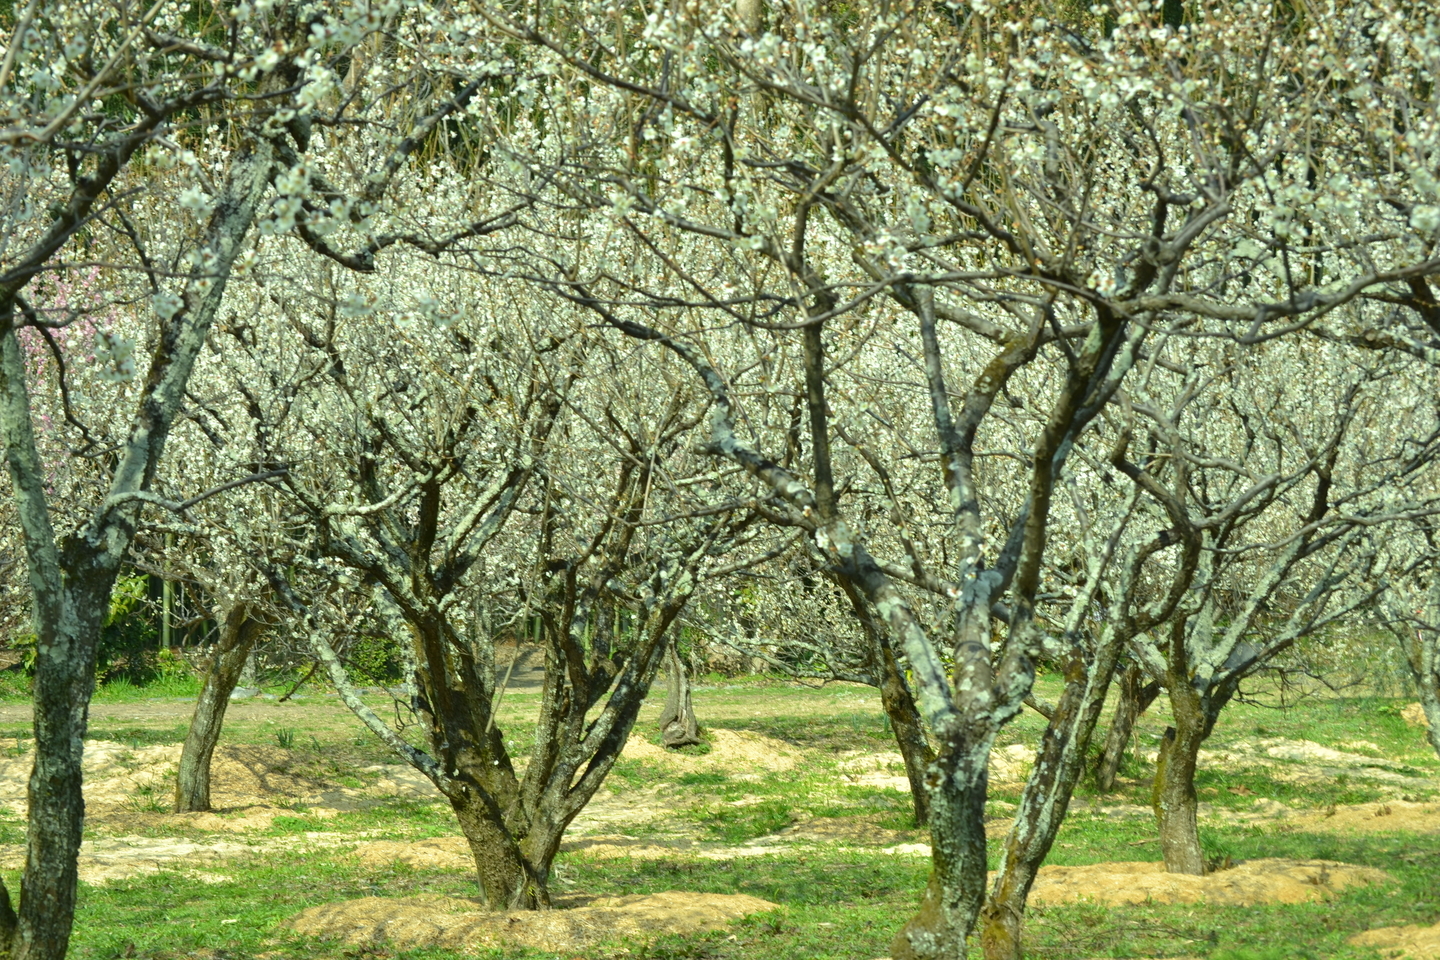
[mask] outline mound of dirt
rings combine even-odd
[[[797,749],[779,740],[751,732],[712,728],[706,730],[704,736],[712,748],[706,754],[689,754],[657,746],[640,736],[630,736],[621,755],[626,758],[664,764],[683,772],[719,772],[741,775],[788,771],[795,767],[800,755]]]
[[[242,834],[268,831],[272,828],[276,817],[297,817],[295,808],[260,804],[240,807],[221,807],[218,812],[184,813],[133,810],[122,807],[103,808],[87,813],[87,823],[103,826],[108,833],[147,834],[155,835],[164,830],[179,832],[189,830],[209,833]],[[333,808],[307,806],[303,815],[323,819],[335,816],[339,811]],[[170,798],[168,792],[159,800],[168,805]]]
[[[83,762],[86,804],[101,807],[127,803],[141,792],[164,792],[166,783],[171,783],[181,749],[179,745],[164,745],[132,748],[120,743],[90,740],[85,742]],[[8,806],[22,816],[25,812],[28,781],[34,762],[33,747],[21,755],[10,754],[0,760],[0,804]]]
[[[1382,956],[1396,960],[1437,960],[1440,956],[1440,924],[1428,927],[1419,925],[1379,928],[1362,933],[1349,939],[1351,945],[1376,949]]]
[[[1343,774],[1351,779],[1390,784],[1399,788],[1432,788],[1437,784],[1433,778],[1418,776],[1403,762],[1346,750],[1336,750],[1312,741],[1280,738],[1237,741],[1215,749],[1201,749],[1199,756],[1200,766],[1210,768],[1249,768],[1262,770],[1275,779],[1292,783],[1312,783],[1329,781]],[[1147,762],[1156,763],[1159,750],[1151,748],[1142,755]],[[1374,744],[1360,743],[1361,750],[1379,752]]]
[[[523,946],[544,951],[569,952],[583,949],[595,943],[624,937],[648,938],[666,934],[686,934],[716,930],[741,917],[777,909],[777,905],[751,896],[670,892],[657,894],[594,899],[571,908],[532,912],[489,912],[474,900],[451,898],[367,898],[307,908],[288,923],[296,933],[368,946],[384,941],[394,950],[437,947],[456,949],[503,945]]]
[[[211,765],[211,802],[221,814],[185,814],[178,818],[196,829],[220,832],[243,832],[268,829],[276,815],[294,815],[283,806],[300,802],[322,816],[341,810],[368,807],[389,796],[431,801],[439,796],[432,783],[407,765],[377,765],[358,771],[372,779],[364,788],[345,787],[305,771],[313,756],[276,746],[224,744],[216,749]],[[171,805],[181,746],[177,744],[139,747],[103,740],[86,740],[83,767],[85,801],[91,818],[114,830],[148,830],[158,825],[159,811]],[[0,757],[0,805],[7,806],[20,816],[25,814],[28,780],[35,759],[32,751]]]
[[[249,845],[225,841],[205,843],[176,838],[127,836],[84,840],[78,859],[79,878],[86,883],[100,885],[114,880],[176,868],[182,862],[185,868],[181,871],[191,878],[205,882],[223,882],[229,878],[208,871],[221,860],[252,854],[257,849]],[[25,849],[20,845],[10,845],[0,849],[0,869],[21,869],[24,863]],[[198,866],[204,869],[189,869]]]
[[[293,771],[296,759],[292,752],[283,748],[258,745],[224,745],[216,749],[211,768],[212,805],[218,807],[233,807],[263,805],[277,797],[298,800],[320,800],[338,785]]]
[[[1290,904],[1326,899],[1348,887],[1393,881],[1389,875],[1378,869],[1320,860],[1257,859],[1238,863],[1234,867],[1201,877],[1166,873],[1163,863],[1135,862],[1108,863],[1077,867],[1049,866],[1041,868],[1029,900],[1035,904],[1055,904],[1085,901],[1108,904],[1175,903],[1208,903],[1213,905],[1248,906],[1263,904]]]
[[[1410,725],[1421,727],[1429,727],[1429,721],[1424,711],[1422,704],[1418,702],[1414,702],[1404,707],[1401,712],[1401,717]]]
[[[354,851],[361,864],[368,866],[388,866],[398,862],[414,869],[471,871],[475,870],[475,861],[468,843],[463,836],[431,838],[415,842],[373,841],[357,845]]]
[[[1440,833],[1440,804],[1392,800],[1383,802],[1338,806],[1332,810],[1293,812],[1282,821],[1285,828],[1313,832],[1364,833],[1399,832]]]
[[[838,768],[846,782],[858,785],[892,789],[902,792],[909,792],[910,786],[906,776],[903,757],[897,752],[853,753],[839,763]],[[1023,783],[1028,777],[1037,752],[1031,747],[1021,743],[993,750],[989,760],[989,780],[993,783]]]

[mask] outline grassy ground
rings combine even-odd
[[[80,958],[326,958],[448,958],[446,951],[394,951],[383,943],[361,948],[288,935],[281,924],[306,906],[366,896],[475,895],[473,879],[461,872],[363,865],[339,849],[317,849],[300,842],[308,831],[407,840],[457,833],[452,816],[440,805],[396,800],[374,808],[319,818],[301,807],[249,839],[278,842],[253,857],[224,861],[224,882],[202,883],[176,870],[83,888],[72,956]],[[1353,889],[1328,902],[1270,907],[1157,906],[1033,908],[1026,923],[1030,956],[1043,958],[1204,957],[1220,960],[1375,957],[1345,943],[1354,933],[1378,926],[1440,922],[1440,835],[1278,832],[1262,825],[1218,826],[1202,826],[1202,841],[1209,856],[1322,858],[1383,868],[1396,879],[1394,884]],[[918,840],[905,796],[891,789],[848,783],[836,765],[857,751],[883,752],[895,749],[874,691],[848,686],[801,688],[776,682],[713,683],[695,690],[696,708],[708,728],[751,731],[786,742],[802,758],[796,769],[747,778],[721,768],[683,772],[640,760],[623,759],[604,789],[615,800],[665,804],[669,815],[625,825],[628,836],[740,844],[819,817],[854,824],[858,837],[866,830]],[[791,844],[783,854],[717,860],[677,852],[659,859],[597,859],[578,852],[560,855],[555,891],[603,896],[676,890],[751,894],[783,906],[714,934],[610,944],[574,957],[706,958],[870,960],[887,955],[890,939],[917,903],[928,869],[922,858],[816,842]],[[1238,704],[1224,716],[1209,746],[1217,749],[1265,738],[1312,741],[1341,749],[1373,751],[1431,787],[1396,787],[1348,777],[1298,785],[1269,770],[1205,768],[1198,783],[1203,800],[1220,808],[1249,809],[1261,797],[1314,808],[1405,796],[1434,801],[1440,766],[1418,730],[1400,720],[1397,700],[1331,697],[1277,708]],[[339,783],[359,781],[361,767],[394,761],[336,702],[312,690],[300,702],[249,701],[236,705],[226,727],[227,742],[287,745],[300,772]],[[92,713],[92,737],[141,746],[182,740],[189,707],[182,690],[103,690]],[[1071,865],[1158,858],[1150,821],[1076,815],[1065,826],[1050,861]],[[0,751],[22,749],[29,734],[23,701],[0,701]],[[1132,759],[1108,804],[1147,804],[1146,763]],[[537,706],[536,690],[507,693],[505,713],[514,739],[524,740],[519,721]],[[1034,741],[1044,722],[1028,714],[1008,728],[1000,746]],[[1166,722],[1159,704],[1136,729],[1140,752],[1157,740]],[[0,818],[0,844],[21,842],[23,823]],[[560,956],[518,949],[478,954],[493,960]],[[145,828],[159,835],[205,837],[205,832],[161,824]],[[994,797],[1001,804],[1018,798],[1018,787],[1005,787]],[[648,733],[659,705],[652,703],[641,721]],[[93,838],[107,833],[103,818],[88,829]],[[1080,801],[1099,800],[1087,786]]]

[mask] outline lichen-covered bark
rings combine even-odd
[[[981,941],[986,960],[1019,960],[1022,956],[1022,923],[1026,900],[1035,879],[1056,838],[1075,787],[1083,773],[1090,740],[1102,710],[1118,656],[1119,642],[1107,637],[1092,664],[1077,650],[1064,666],[1065,685],[1043,737],[1034,768],[1028,780],[1011,829],[1004,842],[996,881],[983,911]]]
[[[174,806],[175,813],[210,811],[210,775],[213,753],[220,736],[229,700],[245,670],[261,627],[252,616],[250,606],[243,601],[233,604],[223,615],[213,660],[202,686],[182,750],[178,768]]]
[[[907,921],[890,945],[893,960],[947,960],[966,956],[966,941],[974,927],[984,900],[987,881],[986,836],[984,821],[990,743],[988,739],[975,743],[952,742],[943,746],[928,775],[932,861],[931,873],[918,912]]]
[[[83,742],[95,677],[95,655],[115,579],[134,534],[138,507],[146,500],[191,371],[222,301],[230,269],[272,174],[269,148],[263,144],[244,150],[234,160],[206,232],[206,246],[216,256],[207,269],[215,279],[204,294],[192,297],[162,328],[124,448],[119,451],[106,498],[76,531],[58,542],[51,524],[42,467],[35,446],[23,365],[15,332],[15,291],[9,291],[0,315],[0,428],[25,545],[37,636],[34,697],[35,766],[29,784],[26,865],[10,951],[15,960],[62,960],[68,948],[75,908],[78,854],[85,807],[81,790]]]
[[[1168,872],[1203,876],[1205,870],[1204,858],[1198,835],[1198,801],[1194,784],[1199,752],[1223,703],[1210,702],[1181,678],[1177,678],[1172,670],[1169,693],[1174,726],[1167,728],[1161,742],[1152,792],[1152,804],[1157,818],[1161,851]]]

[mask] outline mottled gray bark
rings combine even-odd
[[[918,912],[908,920],[893,940],[890,949],[893,960],[948,960],[966,957],[966,940],[974,927],[987,885],[986,833],[983,821],[988,784],[989,741],[983,740],[977,743],[953,742],[944,746],[931,768],[929,821],[932,850],[932,870]]]
[[[1198,800],[1194,784],[1200,748],[1211,733],[1216,719],[1233,694],[1233,683],[1216,684],[1204,690],[1197,689],[1184,674],[1185,666],[1182,660],[1170,667],[1166,685],[1174,725],[1167,728],[1161,741],[1152,791],[1152,805],[1156,815],[1161,849],[1167,872],[1202,876],[1205,871],[1205,861],[1198,834]],[[1175,627],[1177,635],[1183,628],[1182,624]]]
[[[1019,960],[1022,956],[1022,923],[1028,893],[1057,836],[1076,785],[1082,775],[1090,739],[1100,716],[1118,657],[1120,642],[1112,636],[1100,649],[1093,663],[1087,663],[1084,654],[1076,650],[1064,667],[1066,686],[1056,703],[1010,831],[1005,840],[996,881],[984,908],[981,923],[981,943],[986,960]]]
[[[1194,784],[1199,749],[1204,737],[1197,736],[1193,723],[1183,723],[1183,729],[1172,727],[1166,729],[1161,745],[1152,798],[1152,804],[1157,817],[1161,849],[1167,872],[1203,876],[1205,867],[1203,854],[1198,837],[1198,804]]]
[[[210,775],[213,753],[219,739],[229,701],[251,657],[261,626],[252,616],[249,604],[243,601],[234,604],[223,614],[213,660],[205,678],[182,750],[178,768],[174,806],[175,813],[210,811]]]

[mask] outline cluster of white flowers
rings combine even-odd
[[[114,383],[127,382],[135,378],[136,370],[134,351],[134,341],[113,331],[100,331],[95,334],[92,346],[93,366],[101,382]]]

